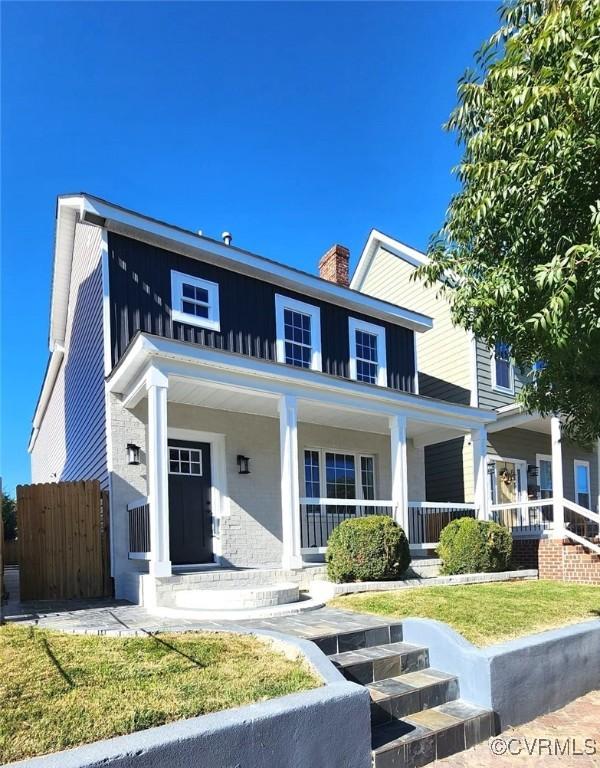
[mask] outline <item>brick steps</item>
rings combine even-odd
[[[539,579],[559,580],[571,583],[588,584],[593,585],[600,584],[600,555],[590,551],[583,546],[569,539],[562,540],[558,539],[540,540],[539,549]]]
[[[459,680],[454,676],[429,667],[429,653],[427,648],[403,642],[401,623],[381,625],[354,626],[352,631],[328,631],[316,636],[312,633],[310,638],[319,646],[347,679],[365,685],[371,697],[372,747],[372,768],[416,768],[472,746],[489,738],[496,732],[493,712],[473,705],[460,699]]]

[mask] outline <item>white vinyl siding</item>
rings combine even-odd
[[[87,479],[99,479],[103,487],[108,484],[106,444],[104,373],[103,299],[102,284],[101,247],[102,230],[98,227],[78,222],[76,228],[67,320],[64,357],[31,454],[32,483]]]

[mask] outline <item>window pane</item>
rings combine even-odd
[[[183,297],[188,298],[195,298],[195,295],[194,286],[187,284],[184,283],[182,286],[182,293]]]
[[[577,493],[589,493],[589,484],[588,469],[586,465],[577,464],[576,471]]]
[[[377,336],[358,330],[356,332],[356,357],[362,359],[377,362]]]
[[[350,499],[356,498],[356,485],[354,456],[345,454],[337,454],[327,452],[325,457],[326,463],[326,473],[327,497],[333,498]]]
[[[207,303],[209,302],[209,297],[208,290],[200,287],[195,287],[195,299],[200,302]]]
[[[182,311],[189,314],[195,314],[195,309],[196,305],[192,302],[187,301],[183,301],[182,304]]]
[[[498,342],[495,346],[494,362],[495,366],[495,370],[496,386],[508,389],[511,389],[511,373],[510,350],[510,346],[503,342]]]
[[[319,452],[306,450],[305,453],[305,488],[307,496],[313,498],[320,498],[319,456]]]
[[[356,363],[357,369],[357,380],[369,383],[377,383],[377,367],[376,363],[367,362],[357,359]]]
[[[309,368],[311,360],[311,319],[308,315],[289,309],[284,309],[284,331],[286,363],[300,367]]]
[[[195,307],[195,315],[199,317],[201,317],[208,318],[209,312],[209,307],[204,305],[196,304]]]
[[[542,498],[550,498],[552,493],[552,478],[551,461],[542,459],[540,461],[539,481]]]
[[[375,496],[374,489],[374,474],[373,457],[362,456],[361,459],[361,481],[363,498],[369,500],[374,500]]]

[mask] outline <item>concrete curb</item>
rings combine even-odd
[[[538,571],[533,569],[491,573],[485,573],[465,574],[408,579],[393,581],[354,582],[338,584],[323,580],[313,580],[310,589],[311,596],[318,600],[327,601],[340,595],[368,592],[388,591],[435,586],[445,586],[487,583],[520,580],[538,579]]]
[[[576,698],[600,687],[600,620],[593,620],[542,632],[484,648],[474,646],[448,625],[430,619],[408,618],[402,620],[403,637],[406,642],[424,645],[429,648],[430,664],[459,677],[461,696],[475,704],[494,710],[501,729],[527,722],[541,715],[558,709]]]

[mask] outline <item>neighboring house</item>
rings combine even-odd
[[[160,601],[165,583],[201,566],[273,568],[296,576],[308,563],[321,561],[329,533],[345,518],[375,512],[393,515],[406,529],[415,552],[434,548],[442,521],[466,513],[485,509],[485,432],[497,419],[492,409],[473,407],[471,377],[457,357],[472,355],[472,342],[456,335],[433,301],[421,305],[408,283],[393,296],[372,297],[369,285],[359,292],[348,287],[348,250],[334,245],[321,260],[319,278],[232,246],[229,236],[222,243],[83,194],[58,199],[50,326],[50,359],[33,422],[30,446],[33,482],[98,478],[110,494],[111,565],[117,596],[150,604]],[[426,465],[434,467],[436,446],[454,440],[465,460],[453,469],[466,495],[447,485],[449,498],[440,497],[446,480],[440,477],[434,502],[426,504]],[[456,344],[449,387],[446,368],[427,360],[427,336],[447,334],[448,345]],[[589,492],[595,493],[595,467]]]
[[[416,338],[420,393],[494,412],[498,417],[488,428],[486,467],[488,506],[497,507],[497,518],[507,522],[517,514],[520,524],[527,523],[528,509],[539,515],[539,505],[517,506],[517,502],[525,502],[557,496],[565,498],[588,510],[598,510],[600,446],[585,450],[561,436],[559,420],[525,413],[516,402],[516,396],[527,379],[527,373],[515,369],[508,344],[499,344],[493,349],[452,323],[448,299],[434,286],[425,286],[423,279],[414,279],[414,271],[428,259],[425,255],[380,232],[372,230],[351,282],[352,288],[392,303],[401,302],[408,309],[425,313],[433,318],[433,330]],[[469,436],[425,447],[425,483],[427,501],[474,501],[472,453]],[[552,514],[544,509],[545,518]]]

